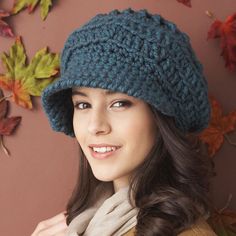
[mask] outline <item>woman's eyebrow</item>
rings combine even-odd
[[[72,90],[72,96],[78,95],[82,96],[87,97],[87,94],[84,93],[80,91],[76,90]],[[107,95],[120,94],[114,91],[108,90],[104,92],[104,95]]]

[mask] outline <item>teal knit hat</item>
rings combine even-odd
[[[80,86],[106,89],[124,93],[143,100],[153,106],[163,114],[173,117],[178,128],[185,132],[199,132],[208,125],[210,114],[210,107],[208,97],[208,85],[203,73],[203,69],[191,46],[188,35],[180,31],[175,24],[165,19],[161,15],[151,14],[145,9],[135,11],[129,8],[122,11],[114,10],[106,14],[98,14],[85,24],[70,34],[64,46],[61,57],[61,77],[45,89],[42,94],[42,105],[48,117],[53,130],[61,132],[74,137],[72,118],[73,114],[73,107],[71,95],[72,87]]]

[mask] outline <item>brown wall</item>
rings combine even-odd
[[[15,135],[5,138],[5,144],[10,150],[12,155],[8,158],[0,150],[0,235],[9,236],[17,235],[22,236],[30,235],[39,221],[50,217],[64,210],[66,202],[71,193],[75,180],[78,160],[76,140],[59,133],[52,131],[42,110],[39,97],[34,100],[36,109],[32,111],[26,110],[11,103],[10,115],[19,115],[23,117],[22,122]],[[39,14],[39,9],[29,16],[26,10],[7,21],[14,27],[15,33],[22,36],[29,59],[40,49],[49,45],[50,51],[60,52],[69,33],[84,23],[97,13],[109,11],[114,8],[123,9],[129,7],[136,9],[146,8],[153,13],[159,13],[170,20],[174,21],[181,29],[189,34],[192,40],[192,44],[204,66],[209,83],[210,93],[214,94],[224,107],[224,111],[228,112],[236,108],[236,96],[235,92],[236,84],[236,72],[230,73],[225,69],[223,60],[220,56],[219,42],[213,40],[206,41],[207,32],[212,20],[206,16],[205,11],[210,9],[218,18],[223,20],[236,9],[236,0],[206,0],[202,1],[192,0],[193,7],[189,8],[173,0],[141,0],[137,1],[129,0],[57,0],[45,22],[41,21]],[[215,157],[217,175],[212,184],[213,199],[217,207],[222,208],[231,192],[234,197],[229,207],[236,209],[236,190],[235,186],[236,174],[235,170],[236,160],[236,148],[225,142],[223,147]],[[0,52],[7,51],[15,40],[0,37]],[[14,0],[2,0],[0,7],[10,10]],[[236,133],[231,136],[236,142]],[[0,73],[5,70],[0,65]]]

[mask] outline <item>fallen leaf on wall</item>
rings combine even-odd
[[[210,96],[211,108],[211,119],[209,124],[207,128],[203,130],[204,131],[199,134],[199,139],[208,145],[208,153],[212,158],[222,145],[227,133],[234,131],[236,128],[236,111],[233,111],[229,113],[230,114],[224,116],[223,113],[222,109],[219,104],[213,96]]]
[[[219,21],[221,20],[215,20],[209,29],[207,39],[218,38],[220,38],[220,46],[222,50],[221,53],[225,61],[225,66],[231,71],[235,69],[236,63],[236,49],[235,51],[236,45],[236,26],[235,28],[236,22],[236,12],[232,15],[227,17],[226,21],[224,22]]]
[[[187,6],[190,7],[191,7],[191,0],[176,0],[181,3],[182,3]]]
[[[3,19],[4,18],[10,16],[10,13],[7,12],[1,9],[0,10],[0,35],[6,37],[14,37],[14,35],[11,28],[10,27]]]
[[[32,59],[30,64],[26,66],[26,57],[24,47],[19,36],[17,38],[14,45],[10,49],[9,56],[5,53],[2,54],[2,61],[7,71],[4,75],[0,75],[0,87],[4,89],[12,91],[12,100],[17,104],[23,107],[28,109],[32,109],[33,107],[31,99],[31,96],[41,96],[42,90],[55,80],[52,76],[56,75],[59,70],[59,54],[48,53],[46,47],[38,51]]]
[[[31,13],[33,12],[35,8],[38,4],[40,1],[40,14],[42,19],[45,20],[48,14],[50,6],[52,6],[52,0],[15,0],[14,3],[12,11],[12,14],[15,14],[27,7],[28,8],[28,12]]]
[[[219,211],[217,211],[213,213],[212,214],[208,220],[208,222],[213,229],[217,235],[222,236],[236,236],[236,212],[229,210],[226,210],[218,212]]]
[[[8,136],[12,134],[17,126],[18,126],[21,120],[21,116],[7,117],[8,109],[8,101],[4,99],[4,96],[2,91],[0,88],[0,144],[1,150],[2,148],[5,153],[5,154],[9,156],[10,155],[9,152],[3,143],[3,136]]]

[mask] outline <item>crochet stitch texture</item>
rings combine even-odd
[[[129,8],[122,11],[116,9],[106,14],[98,14],[85,24],[71,33],[64,46],[61,57],[61,77],[45,89],[42,94],[42,105],[48,117],[53,130],[61,132],[74,137],[72,118],[73,114],[73,106],[71,96],[71,88],[75,86],[81,86],[106,89],[121,92],[143,100],[152,105],[163,114],[174,117],[177,127],[185,132],[199,132],[208,125],[210,114],[210,107],[208,97],[208,85],[203,73],[203,69],[191,46],[189,36],[185,33],[180,31],[175,24],[165,19],[160,14],[151,14],[145,9],[135,11]]]

